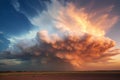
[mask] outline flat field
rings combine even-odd
[[[120,71],[75,71],[71,72],[71,71],[69,72],[0,72],[0,80],[120,80]]]

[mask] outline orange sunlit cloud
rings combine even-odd
[[[51,3],[52,4],[47,5],[47,10],[40,13],[36,16],[32,18],[28,18],[31,22],[33,25],[38,26],[38,30],[28,34],[29,35],[24,35],[24,37],[17,37],[11,38],[9,39],[11,43],[8,48],[7,52],[3,53],[6,58],[7,55],[9,51],[9,56],[12,55],[16,58],[24,58],[25,56],[30,57],[31,61],[32,62],[36,62],[37,64],[46,65],[50,63],[52,64],[61,63],[67,64],[71,65],[74,69],[83,69],[81,68],[87,69],[92,66],[96,66],[99,68],[98,64],[104,68],[106,68],[101,65],[108,63],[107,67],[111,65],[108,64],[114,64],[110,61],[114,61],[112,57],[118,54],[120,51],[110,49],[112,48],[116,45],[115,41],[107,37],[106,38],[106,33],[118,20],[118,16],[114,16],[110,14],[110,12],[114,6],[108,6],[107,8],[99,10],[88,12],[86,7],[76,7],[73,3],[69,3],[65,6],[64,6],[56,0]],[[46,28],[41,30],[41,26]],[[33,33],[34,34],[36,35],[34,37]]]

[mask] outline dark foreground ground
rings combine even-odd
[[[87,72],[0,72],[0,80],[120,80],[120,71],[91,71],[93,72],[89,71],[85,71]]]

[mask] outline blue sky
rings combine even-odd
[[[0,3],[0,11],[1,9],[0,14],[0,27],[1,25],[0,30],[2,33],[1,35],[0,33],[0,40],[4,42],[2,43],[0,43],[0,50],[3,50],[8,47],[9,41],[5,38],[8,37],[11,35],[21,35],[19,34],[24,33],[30,30],[32,26],[30,22],[28,20],[23,14],[16,11],[12,5],[10,0],[1,0]]]
[[[9,53],[8,49],[12,44],[12,40],[14,43],[14,38],[12,37],[16,37],[16,43],[18,38],[19,39],[22,41],[22,39],[26,38],[28,41],[28,42],[32,43],[31,40],[29,41],[30,38],[36,36],[37,31],[45,29],[49,30],[51,34],[54,30],[50,27],[53,26],[51,18],[51,16],[47,15],[43,15],[43,17],[42,18],[40,14],[41,14],[48,10],[47,6],[49,7],[51,6],[48,6],[53,4],[51,3],[55,1],[45,0],[0,0],[0,50],[1,54],[5,52],[3,51],[8,51]],[[89,6],[91,7],[87,7],[87,9],[88,13],[93,11],[101,10],[109,6],[114,5],[114,6],[111,12],[110,11],[110,15],[120,17],[120,0],[99,0],[101,1],[95,0],[60,0],[60,4],[61,4],[66,7],[67,3],[72,3],[78,8],[86,6],[90,5]],[[4,69],[11,70],[32,70],[30,67],[28,68],[27,64],[31,63],[32,61],[34,62],[30,65],[33,66],[37,69],[34,70],[50,70],[50,69],[53,66],[50,66],[51,64],[46,65],[50,67],[48,69],[45,65],[41,66],[43,64],[40,64],[36,65],[37,61],[39,64],[39,61],[34,59],[30,60],[31,56],[32,55],[25,54],[27,55],[22,56],[22,58],[18,57],[19,58],[12,58],[12,59],[1,57],[1,60],[0,65],[1,69],[0,70]],[[107,31],[106,36],[110,38],[116,42],[116,46],[115,47],[119,48],[120,46],[120,36],[119,38],[120,30],[120,19],[118,19],[116,23],[108,30]],[[36,17],[40,17],[41,18],[36,20],[38,20],[42,21],[38,23],[34,21],[36,18]],[[64,68],[66,69],[66,67],[71,64],[65,63],[60,64],[63,65],[65,64]],[[10,65],[4,66],[5,65],[1,66],[2,63],[8,64],[6,62],[7,60]],[[11,52],[13,48],[16,50],[18,50],[17,45],[15,45],[11,50]],[[35,42],[35,43],[25,46],[25,48],[35,44],[38,42]],[[54,70],[61,70],[61,68],[59,67],[55,67],[56,69]],[[62,61],[54,57],[55,59],[53,60],[58,60],[58,62],[62,62]],[[62,6],[58,4],[56,8],[60,9],[59,8],[59,6]],[[68,69],[72,69],[72,65],[71,67]],[[46,20],[44,16],[48,17],[46,18]],[[57,12],[53,12],[53,14],[55,13]],[[58,64],[54,64],[55,66]],[[13,64],[16,63],[16,65]],[[40,26],[38,25],[41,24]],[[41,55],[44,56],[46,55]],[[41,57],[36,57],[39,58]],[[35,60],[35,65],[34,63]],[[52,9],[51,7],[50,9]],[[34,40],[33,41],[34,43]],[[43,62],[44,64],[44,61]],[[22,66],[23,65],[25,66]],[[21,67],[18,67],[19,66]],[[39,67],[40,66],[42,67]]]

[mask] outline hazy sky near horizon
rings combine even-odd
[[[111,69],[120,70],[120,58],[119,60],[120,54],[120,36],[119,38],[120,30],[120,0],[0,0],[0,71],[9,70],[51,70],[49,71],[56,70],[60,71],[63,70],[97,70],[95,69],[102,70],[107,70]]]

